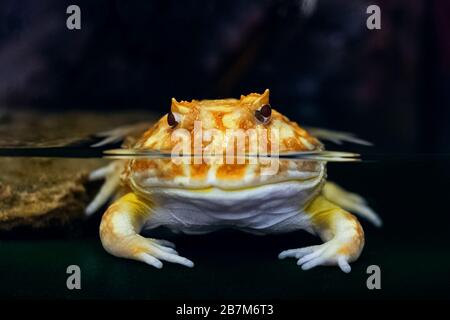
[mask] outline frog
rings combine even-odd
[[[203,234],[226,228],[230,228],[259,235],[279,234],[303,230],[321,238],[321,244],[288,249],[277,254],[279,259],[294,258],[303,271],[320,266],[338,266],[345,274],[351,271],[350,264],[358,259],[365,244],[364,231],[356,215],[369,220],[377,226],[381,226],[381,219],[369,206],[362,196],[348,191],[327,179],[326,161],[279,160],[277,174],[262,174],[264,163],[226,163],[218,161],[176,162],[171,159],[133,158],[116,162],[92,172],[91,179],[107,179],[98,194],[86,210],[87,214],[91,214],[103,206],[111,197],[116,196],[102,216],[99,231],[102,246],[109,253],[117,257],[136,260],[159,269],[167,262],[193,268],[194,262],[178,253],[173,242],[144,236],[142,233],[163,226],[177,233],[192,234]],[[364,142],[353,136],[326,130],[316,130],[316,136],[276,110],[269,100],[270,92],[267,88],[263,93],[252,93],[235,98],[180,101],[172,99],[169,111],[140,136],[131,147],[136,150],[152,150],[167,152],[175,147],[174,132],[181,129],[193,136],[195,123],[200,122],[202,129],[213,129],[219,131],[247,129],[277,131],[279,153],[324,151],[324,140],[343,142],[346,136],[349,141]],[[208,147],[202,144],[199,150],[204,151]]]

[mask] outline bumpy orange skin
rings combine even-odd
[[[179,120],[177,125],[172,127],[168,124],[167,115],[163,116],[154,126],[144,133],[135,146],[136,149],[153,149],[170,153],[178,142],[171,137],[175,129],[185,129],[190,135],[191,141],[194,141],[194,123],[200,120],[202,130],[214,129],[225,135],[228,129],[245,131],[250,129],[267,137],[266,148],[269,153],[272,149],[271,140],[271,130],[276,130],[279,137],[278,150],[280,152],[317,150],[322,148],[321,143],[298,125],[272,108],[272,113],[270,119],[267,123],[260,123],[255,116],[255,111],[269,103],[269,91],[267,90],[262,94],[251,93],[238,99],[204,100],[180,101],[172,100],[171,111]],[[222,182],[226,185],[242,184],[245,177],[249,181],[257,181],[262,168],[270,163],[249,164],[227,163],[220,164],[202,163],[178,164],[169,159],[135,159],[130,161],[126,167],[124,178],[132,180],[137,177],[153,177],[159,181],[173,181],[178,178],[189,179],[190,186],[207,187],[206,179],[213,177],[216,182]],[[299,161],[295,162],[281,160],[279,164],[278,177],[288,176],[288,169],[299,171],[318,171],[317,163]],[[248,140],[245,140],[245,152],[249,151]],[[212,141],[202,142],[202,150]],[[229,146],[223,141],[223,149],[227,150]]]

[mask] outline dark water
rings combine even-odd
[[[448,181],[450,181],[450,171],[446,160],[412,160],[351,163],[330,163],[328,167],[329,179],[350,190],[365,196],[384,221],[383,228],[376,228],[362,220],[366,236],[366,246],[359,260],[352,264],[352,273],[345,274],[335,267],[321,267],[308,271],[302,271],[293,259],[277,260],[279,251],[319,243],[319,239],[301,231],[288,234],[272,236],[256,236],[228,230],[199,236],[173,235],[164,230],[156,230],[152,235],[174,241],[180,254],[194,261],[197,265],[191,269],[165,262],[163,270],[157,270],[141,263],[116,258],[104,252],[98,236],[99,214],[84,223],[77,223],[63,230],[41,231],[19,230],[1,235],[0,256],[0,298],[96,298],[209,299],[250,299],[254,298],[275,299],[344,298],[360,299],[367,298],[449,298],[450,278],[448,274],[450,269],[449,238],[450,225]],[[72,264],[79,265],[82,271],[82,290],[69,291],[66,287],[66,267]],[[368,290],[366,286],[367,275],[366,270],[369,265],[378,265],[381,270],[381,290]]]

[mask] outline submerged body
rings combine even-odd
[[[337,204],[367,217],[376,223],[380,222],[361,197],[347,192],[335,185],[326,181],[326,164],[322,161],[307,161],[277,160],[277,174],[264,174],[264,170],[274,163],[229,163],[203,161],[199,163],[177,163],[169,159],[134,159],[127,162],[122,173],[121,197],[110,206],[103,216],[100,228],[100,235],[104,248],[113,255],[142,261],[158,268],[162,267],[161,259],[191,267],[193,262],[177,254],[172,244],[166,241],[142,237],[139,233],[144,229],[166,226],[175,231],[191,234],[210,232],[222,228],[233,228],[257,234],[283,233],[302,229],[320,236],[324,243],[320,245],[283,251],[278,257],[295,257],[304,270],[320,265],[338,265],[345,273],[350,271],[349,263],[358,258],[364,245],[364,236],[362,228],[356,218]],[[252,130],[258,134],[267,131],[269,148],[274,148],[273,132],[277,132],[277,146],[279,152],[323,150],[323,146],[318,140],[296,124],[271,108],[269,101],[269,93],[267,89],[263,94],[251,94],[238,99],[208,100],[185,102],[172,101],[171,111],[144,134],[133,148],[170,152],[176,146],[173,137],[174,130],[182,129],[195,139],[195,122],[200,121],[202,130],[213,129],[223,133],[227,130]],[[93,213],[118,185],[118,172],[122,166],[114,164],[94,177],[106,175],[108,179],[100,193],[88,210]],[[226,148],[235,142],[213,136],[210,141]],[[200,151],[204,152],[210,147],[202,143]]]

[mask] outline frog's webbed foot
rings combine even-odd
[[[319,196],[310,204],[306,210],[311,216],[311,221],[313,230],[318,233],[325,242],[319,245],[296,249],[292,249],[284,251],[279,254],[280,259],[291,257],[298,259],[297,263],[304,271],[320,265],[338,265],[342,271],[347,273],[351,271],[349,263],[355,261],[359,256],[364,245],[364,234],[361,226],[355,217],[347,212],[331,203],[321,196]]]
[[[174,244],[164,240],[149,238],[145,238],[141,236],[137,236],[136,238],[131,240],[129,244],[129,251],[133,254],[130,256],[122,256],[124,257],[140,261],[159,269],[162,268],[163,264],[161,260],[179,264],[189,267],[193,267],[194,263],[190,260],[179,255],[175,248]]]
[[[324,186],[322,192],[325,197],[332,202],[338,205],[344,209],[349,211],[372,222],[375,226],[380,227],[382,226],[382,221],[378,214],[369,207],[365,199],[361,196],[357,194],[348,191],[333,182],[327,181]]]
[[[102,219],[100,227],[100,236],[104,249],[115,256],[125,258],[141,261],[157,268],[161,268],[162,264],[161,260],[180,264],[189,267],[193,267],[194,263],[186,258],[180,256],[171,242],[163,240],[142,237],[139,233],[146,220],[150,218],[151,212],[151,204],[146,201],[140,199],[134,193],[129,193],[113,203],[105,213]]]
[[[279,254],[279,258],[283,259],[287,257],[293,257],[298,259],[297,264],[302,267],[303,270],[308,270],[320,265],[338,265],[343,272],[347,273],[351,271],[348,259],[349,257],[338,252],[346,246],[341,244],[335,240],[331,240],[321,245],[311,246],[302,248],[286,250]]]

